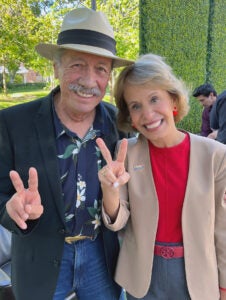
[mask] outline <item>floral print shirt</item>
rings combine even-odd
[[[58,155],[58,160],[60,169],[62,189],[62,195],[65,207],[65,220],[67,228],[67,236],[84,235],[95,239],[100,229],[101,221],[101,190],[98,178],[98,171],[101,167],[101,156],[100,151],[96,144],[96,137],[101,136],[104,129],[104,121],[101,115],[101,110],[97,108],[96,116],[93,125],[82,140],[77,135],[66,128],[60,121],[53,107],[56,132],[56,139]]]

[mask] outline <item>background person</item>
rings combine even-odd
[[[5,300],[13,300],[15,299],[13,295],[11,284],[10,271],[11,273],[11,233],[6,229],[2,226],[0,224],[0,299]]]
[[[219,96],[218,94],[217,100],[214,104],[210,114],[210,125],[217,133],[216,140],[224,144],[226,144],[226,91],[223,91]]]
[[[103,192],[103,216],[106,226],[113,231],[124,229],[124,235],[117,265],[115,279],[121,286],[127,290],[127,300],[137,299],[154,300],[183,300],[187,299],[198,300],[226,300],[226,204],[223,199],[226,185],[226,146],[215,141],[177,129],[176,124],[188,113],[188,93],[181,81],[176,78],[171,69],[160,56],[149,54],[143,56],[132,65],[125,68],[120,75],[115,86],[115,95],[117,106],[119,110],[118,119],[119,128],[127,132],[135,128],[139,133],[138,137],[122,141],[115,161],[112,160],[111,155],[102,139],[97,139],[97,143],[107,163],[99,172],[99,177]]]
[[[204,108],[202,113],[202,117],[201,130],[200,135],[214,139],[216,138],[216,136],[217,132],[216,132],[211,128],[210,123],[210,114],[212,107],[215,102],[217,97],[217,93],[212,85],[208,83],[204,83],[206,84],[201,85],[194,90],[193,95],[200,103]]]
[[[11,258],[11,233],[6,229],[2,226],[0,224],[0,267],[1,269],[4,265],[4,270],[9,276],[10,274],[10,265],[6,263],[10,262]],[[5,265],[6,264],[8,265]]]
[[[59,81],[59,85],[46,97],[24,104],[0,111],[0,222],[12,232],[12,282],[16,300],[63,300],[70,292],[75,291],[79,300],[117,300],[122,289],[112,280],[119,248],[117,235],[102,226],[100,209],[102,196],[97,173],[104,163],[95,142],[96,137],[103,138],[113,153],[117,140],[125,135],[120,134],[115,126],[116,111],[115,107],[101,101],[105,94],[112,68],[130,64],[131,61],[116,57],[115,42],[112,28],[103,13],[80,7],[66,14],[58,38],[57,44],[39,44],[36,49],[40,55],[53,61],[55,76]]]

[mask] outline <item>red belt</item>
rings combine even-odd
[[[169,246],[155,245],[154,252],[155,255],[160,256],[166,259],[177,258],[185,257],[184,256],[184,247],[182,246]]]

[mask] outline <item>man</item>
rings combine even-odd
[[[10,261],[11,259],[11,233],[2,226],[0,224],[0,268]],[[8,271],[8,268],[5,270]]]
[[[0,225],[0,299],[9,300],[14,300],[14,298],[12,290],[10,276],[11,262],[11,236],[10,232]]]
[[[112,279],[119,248],[117,235],[102,227],[100,210],[102,197],[97,172],[105,163],[95,142],[96,137],[102,137],[113,154],[116,142],[123,136],[117,130],[115,123],[116,114],[114,106],[102,102],[110,76],[112,68],[130,64],[133,62],[117,57],[115,53],[115,42],[112,28],[103,13],[80,7],[66,14],[58,38],[57,45],[49,44],[40,44],[35,48],[39,54],[53,61],[55,77],[59,79],[59,85],[46,97],[24,104],[0,111],[0,222],[12,232],[12,281],[14,293],[17,300],[62,300],[74,291],[80,300],[118,300],[121,290]]]
[[[204,108],[202,114],[202,119],[201,130],[200,135],[214,139],[216,138],[216,132],[213,131],[210,126],[210,112],[215,101],[216,101],[217,95],[217,94],[214,88],[211,84],[207,83],[206,83],[202,85],[201,85],[195,89],[193,93],[193,97],[197,98],[197,99]]]
[[[217,133],[216,140],[224,144],[226,144],[226,91],[223,91],[219,96],[218,94],[217,100],[214,104],[210,115],[210,126],[217,131]]]

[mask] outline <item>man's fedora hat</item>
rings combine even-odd
[[[60,48],[74,50],[82,52],[88,53],[113,59],[113,67],[119,67],[128,65],[134,62],[133,61],[124,59],[116,56],[116,42],[114,38],[113,30],[106,17],[103,12],[97,12],[91,9],[85,8],[78,8],[71,11],[65,15],[61,28],[60,32],[58,36],[57,44],[49,44],[41,43],[36,46],[36,51],[42,56],[50,60],[53,60],[55,52]]]

